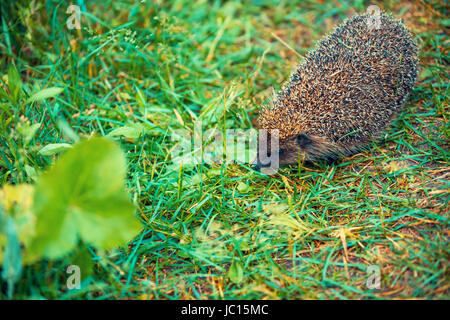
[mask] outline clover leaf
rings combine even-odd
[[[38,178],[35,189],[34,198],[34,209],[36,216],[36,232],[31,251],[37,258],[41,256],[52,258],[57,258],[67,253],[74,248],[79,240],[100,249],[108,249],[125,243],[138,233],[141,226],[134,214],[135,209],[125,189],[126,163],[124,155],[120,148],[114,142],[101,138],[92,138],[76,145],[61,156],[54,166]]]

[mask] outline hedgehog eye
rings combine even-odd
[[[296,140],[298,145],[303,148],[312,143],[312,141],[310,137],[306,134],[305,133],[301,133],[297,135]]]

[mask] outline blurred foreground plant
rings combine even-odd
[[[43,258],[54,259],[61,258],[75,249],[79,241],[98,249],[109,249],[124,244],[139,232],[141,226],[134,215],[135,207],[129,198],[125,188],[126,162],[124,155],[119,146],[113,142],[103,138],[93,138],[77,144],[63,155],[51,168],[40,176],[34,186],[25,184],[13,186],[5,185],[0,191],[0,204],[3,209],[0,221],[0,261],[3,261],[3,276],[8,282],[10,297],[13,283],[19,278],[22,259],[24,264],[32,263]]]

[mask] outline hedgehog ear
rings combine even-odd
[[[297,144],[301,147],[303,148],[311,144],[312,143],[312,139],[306,134],[305,133],[301,133],[297,135],[296,140]]]

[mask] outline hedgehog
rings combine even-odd
[[[264,149],[269,157],[271,153],[278,152],[279,165],[294,164],[303,161],[313,162],[324,160],[333,162],[341,156],[350,156],[364,149],[373,141],[377,141],[403,107],[416,80],[418,59],[418,46],[411,34],[401,21],[386,13],[380,11],[378,24],[374,25],[374,17],[368,13],[355,15],[347,19],[331,33],[317,44],[316,48],[308,53],[279,93],[274,98],[272,104],[261,109],[258,121],[258,129],[266,129],[268,135],[277,135],[279,140],[279,150],[270,150],[267,141],[259,142],[259,153],[255,166],[255,170],[270,164],[261,165],[260,154]]]

